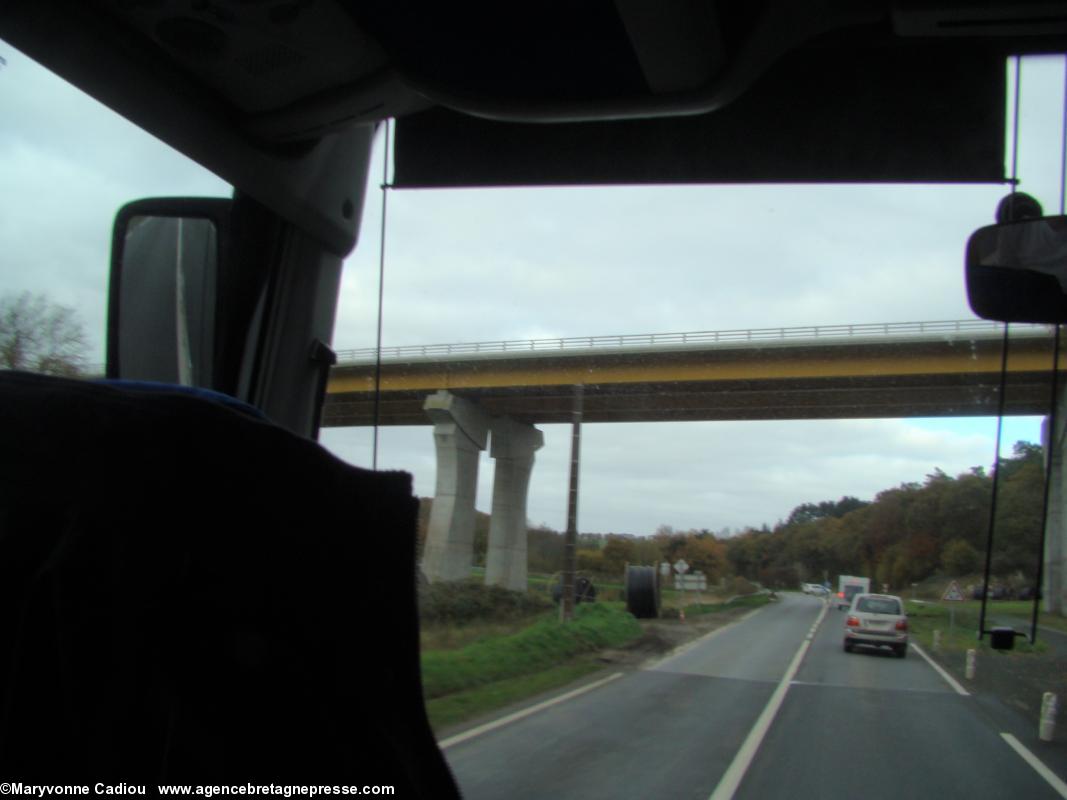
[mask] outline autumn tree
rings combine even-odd
[[[634,561],[634,542],[630,538],[618,536],[609,536],[601,552],[603,567],[606,573],[623,575],[626,565]]]
[[[648,537],[639,537],[633,540],[633,551],[631,563],[641,565],[656,565],[663,561],[663,555],[657,543]]]
[[[831,517],[841,517],[850,512],[870,504],[851,496],[844,496],[838,501],[825,501],[817,503],[805,503],[793,509],[786,524],[799,524]]]
[[[531,572],[552,573],[560,569],[562,564],[564,548],[563,535],[543,524],[536,527],[528,529],[527,540],[528,568]]]
[[[709,582],[716,582],[723,575],[727,568],[726,546],[711,535],[693,535],[688,537],[682,551],[682,555],[692,571],[699,571],[704,573]]]
[[[18,295],[6,295],[0,298],[0,368],[28,371],[61,376],[75,376],[83,371],[86,358],[87,340],[82,322],[74,309],[54,303],[44,295],[25,292]]]
[[[950,541],[943,549],[941,557],[941,562],[945,572],[950,575],[955,577],[976,573],[982,565],[982,554],[965,539],[958,538]]]
[[[1017,442],[1014,447],[1014,457],[1001,460],[997,502],[997,512],[992,553],[994,574],[1005,575],[1018,572],[1027,580],[1037,580],[1036,575],[1041,536],[1042,506],[1044,483],[1044,463],[1043,449],[1039,446],[1024,442]]]

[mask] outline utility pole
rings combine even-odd
[[[564,542],[564,560],[562,580],[562,593],[560,607],[561,621],[566,622],[572,620],[575,603],[575,591],[577,515],[581,428],[583,409],[583,386],[579,384],[574,386],[574,403],[572,413],[572,435],[567,524]]]

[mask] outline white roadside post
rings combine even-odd
[[[933,630],[933,649],[938,652],[941,648],[941,638],[942,632],[938,629]]]
[[[676,588],[680,588],[682,595],[679,614],[679,620],[685,622],[685,574],[689,567],[687,563],[684,559],[680,558],[673,564],[674,568],[678,575],[676,582]]]
[[[976,669],[976,649],[968,649],[966,655],[965,677],[969,680],[974,680]]]
[[[1043,696],[1039,726],[1039,740],[1047,742],[1052,741],[1054,735],[1056,716],[1058,709],[1058,699],[1056,694],[1052,692],[1045,692]]]

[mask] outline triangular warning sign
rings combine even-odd
[[[964,597],[959,585],[954,579],[950,583],[943,594],[941,600],[944,601],[963,601]]]

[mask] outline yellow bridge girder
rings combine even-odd
[[[532,423],[568,422],[574,385],[583,384],[586,422],[633,421],[995,415],[1002,358],[999,336],[913,337],[894,339],[837,340],[659,348],[604,349],[569,352],[500,353],[385,361],[381,366],[378,417],[382,425],[429,425],[421,406],[426,395],[443,388],[479,403],[488,412]],[[1009,350],[1005,412],[1009,414],[1045,414],[1050,404],[1052,333],[1030,333],[1012,340]],[[335,366],[329,379],[324,425],[373,425],[376,365],[366,363]]]

